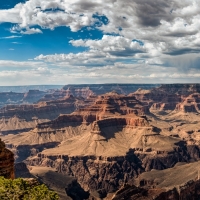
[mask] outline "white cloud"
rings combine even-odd
[[[16,42],[12,42],[12,44],[21,44],[23,43]]]
[[[36,28],[27,28],[27,30],[23,31],[23,30],[19,32],[22,34],[28,34],[26,35],[35,34],[39,34],[43,33],[40,29]]]
[[[23,36],[19,36],[13,35],[12,36],[2,37],[0,39],[10,39],[17,38],[21,38]]]
[[[100,40],[73,40],[69,42],[74,46],[78,46],[89,47],[89,51],[82,52],[74,54],[75,53],[64,54],[44,55],[42,54],[36,57],[35,60],[40,60],[53,63],[62,62],[69,63],[67,64],[78,66],[86,66],[90,67],[95,66],[103,66],[113,64],[117,61],[115,60],[123,59],[125,60],[130,59],[134,59],[134,55],[146,52],[147,48],[145,46],[141,46],[138,42],[125,38],[121,36],[114,36],[104,35],[102,39]]]
[[[181,2],[178,0],[171,1],[159,0],[152,1],[146,0],[136,0],[132,1],[126,0],[98,0],[94,2],[87,0],[76,0],[72,1],[64,0],[60,1],[56,0],[31,0],[17,4],[14,8],[6,10],[0,10],[0,22],[10,22],[19,24],[10,30],[13,32],[17,31],[23,34],[27,34],[42,33],[40,29],[34,29],[32,26],[38,25],[42,28],[46,28],[53,29],[60,26],[66,26],[70,27],[72,31],[78,31],[83,27],[95,25],[93,24],[98,21],[103,25],[98,28],[107,33],[114,33],[119,34],[131,40],[136,39],[143,41],[145,44],[149,43],[155,47],[160,43],[164,41],[166,44],[164,53],[173,54],[177,51],[181,54],[186,52],[185,51],[184,47],[176,45],[175,40],[179,38],[187,43],[190,37],[199,37],[200,19],[200,4],[198,0],[182,0]],[[99,19],[92,17],[97,14],[108,18],[109,23],[104,25]],[[195,51],[199,51],[199,45],[196,39],[194,43]],[[152,49],[152,56],[160,54],[160,51]],[[89,40],[85,45],[89,44]]]
[[[59,65],[42,67],[37,66],[37,67],[27,69],[25,68],[18,69],[4,70],[0,71],[0,85],[8,85],[39,84],[57,84],[90,83],[111,83],[115,82],[120,83],[152,83],[189,82],[200,82],[200,70],[196,69],[191,70],[187,73],[180,73],[176,68],[172,67],[168,68],[159,66],[143,64],[132,64],[116,63],[113,65],[109,65],[102,67],[92,67],[88,68],[83,66],[75,67],[66,64],[60,67]],[[9,81],[12,80],[12,83]]]
[[[48,66],[43,62],[26,61],[22,61],[6,60],[0,60],[0,68],[10,67],[14,67],[19,69],[25,67],[29,68],[32,67],[30,68],[39,67],[43,67]]]
[[[64,54],[40,55],[35,58],[36,61],[20,63],[8,61],[4,66],[26,66],[37,67],[41,66],[43,70],[46,66],[59,68],[56,70],[50,70],[48,76],[54,78],[51,80],[68,80],[73,82],[82,80],[83,81],[110,82],[140,82],[149,81],[164,82],[176,80],[179,82],[191,82],[192,78],[194,82],[198,82],[200,61],[198,54],[200,51],[200,1],[196,0],[175,0],[171,1],[161,0],[98,0],[94,1],[84,0],[75,0],[71,1],[67,0],[31,0],[17,4],[14,8],[7,10],[0,10],[0,22],[10,22],[18,24],[11,29],[12,33],[30,34],[41,33],[43,28],[53,29],[60,26],[67,26],[73,31],[77,31],[84,27],[91,29],[97,21],[102,25],[96,27],[104,32],[104,37],[100,40],[71,40],[72,45],[78,47],[82,46],[88,49],[84,52]],[[106,24],[93,16],[95,15],[106,16],[108,20]],[[33,72],[34,76],[39,76],[39,68],[37,72]],[[2,39],[14,38],[20,36],[10,36]],[[113,36],[107,34],[114,34],[119,36]],[[47,77],[46,82],[51,81]],[[24,72],[20,72],[22,77]],[[40,28],[32,28],[38,26]]]

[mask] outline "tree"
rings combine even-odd
[[[39,183],[35,181],[34,184],[32,181],[32,183],[24,179],[20,178],[12,180],[10,179],[5,179],[4,177],[0,177],[0,199],[3,200],[58,200],[59,198],[56,192],[50,190],[43,184],[39,184]]]

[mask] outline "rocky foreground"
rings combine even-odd
[[[5,178],[14,179],[15,175],[14,174],[14,155],[11,151],[6,148],[5,147],[5,143],[1,141],[1,138],[0,140],[0,176],[4,176]]]
[[[198,163],[200,156],[200,84],[175,84],[173,85],[164,85],[154,88],[139,89],[129,94],[120,94],[115,91],[99,95],[92,91],[81,90],[80,86],[74,90],[65,87],[61,90],[56,92],[59,98],[54,95],[44,96],[39,103],[22,108],[21,106],[10,106],[4,113],[7,120],[1,123],[4,128],[12,124],[13,113],[18,114],[18,119],[25,118],[26,121],[37,118],[37,123],[31,125],[28,129],[24,128],[17,132],[12,133],[13,127],[2,132],[2,138],[6,144],[15,154],[16,162],[24,161],[31,173],[31,168],[37,174],[37,169],[50,168],[60,175],[76,178],[77,182],[62,186],[65,194],[69,194],[71,198],[76,199],[73,195],[81,197],[77,194],[71,194],[73,187],[78,187],[89,199],[152,199],[175,199],[179,198],[186,199],[199,197],[198,182]],[[182,173],[179,178],[175,176],[179,169]],[[180,163],[191,163],[180,166]],[[75,98],[71,95],[73,90]],[[187,196],[189,190],[191,195]]]

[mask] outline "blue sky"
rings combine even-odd
[[[161,0],[136,0],[132,1],[126,0],[98,0],[94,1],[84,0],[76,0],[72,1],[64,0],[7,0],[0,3],[0,85],[24,85],[47,84],[112,83],[183,83],[200,82],[199,52],[200,50],[200,15],[200,2],[197,0],[185,0],[181,1],[176,0],[168,2]]]

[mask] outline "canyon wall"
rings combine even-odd
[[[4,176],[5,178],[9,178],[14,179],[15,175],[14,174],[14,155],[11,151],[6,148],[5,147],[4,141],[3,143],[0,138],[0,176]]]

